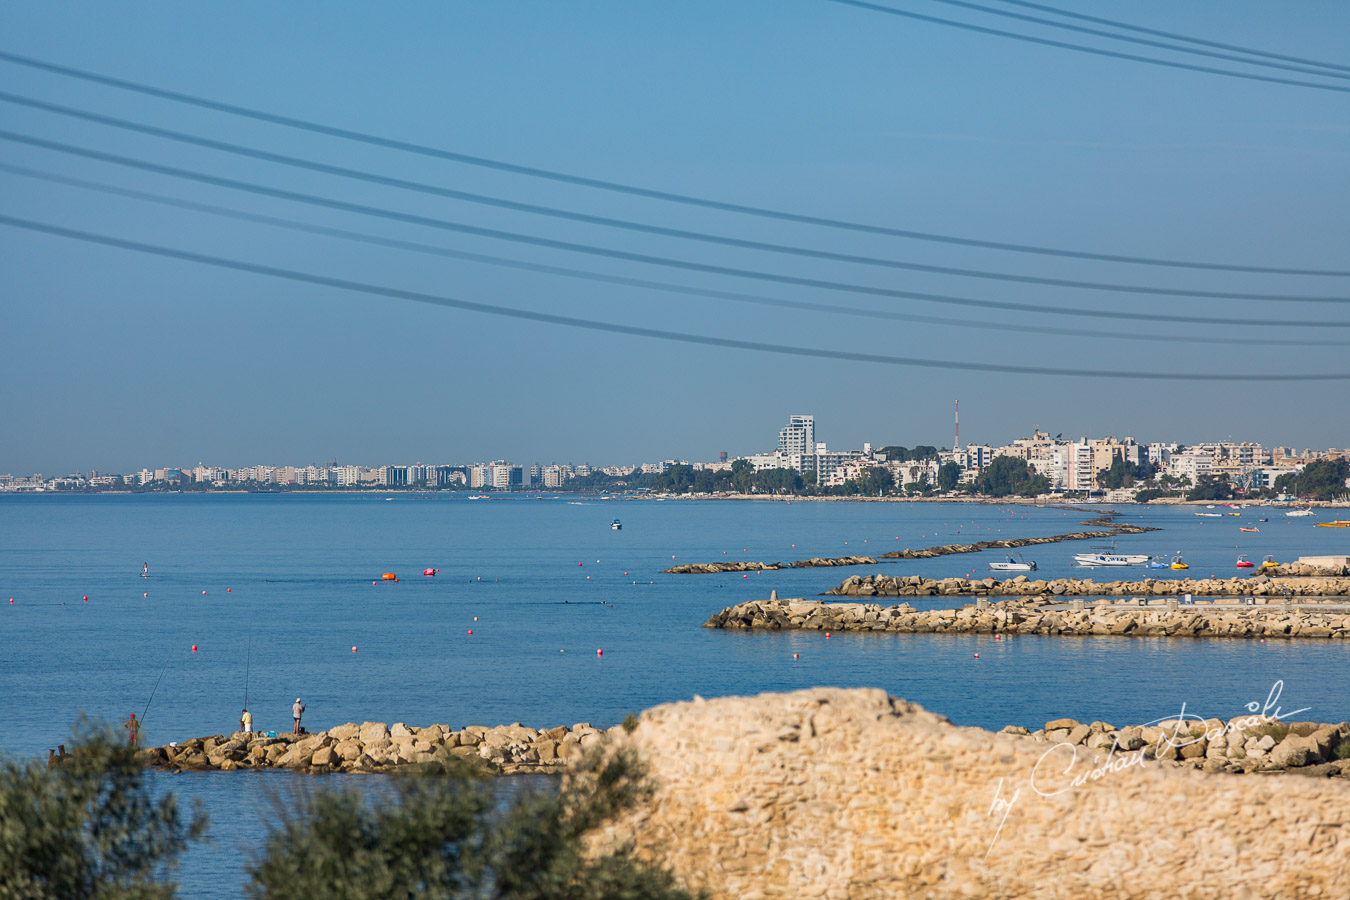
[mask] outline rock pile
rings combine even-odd
[[[981,596],[1138,596],[1159,595],[1181,596],[1282,598],[1287,595],[1293,597],[1350,597],[1350,578],[1327,578],[1304,581],[1278,580],[1264,573],[1253,577],[1197,579],[1161,579],[1145,578],[1133,581],[1096,582],[1090,579],[1033,580],[1022,574],[1002,581],[991,577],[980,579],[953,578],[927,579],[917,575],[888,576],[883,574],[851,577],[825,593],[829,595],[870,597]]]
[[[1282,564],[1266,570],[1265,574],[1280,577],[1326,577],[1350,576],[1350,566],[1323,567],[1311,565],[1304,563],[1295,562]]]
[[[1138,752],[1144,760],[1156,760],[1216,773],[1242,774],[1256,772],[1265,774],[1284,771],[1307,776],[1350,778],[1350,723],[1327,724],[1308,722],[1287,723],[1265,715],[1255,714],[1226,720],[1193,718],[1165,720],[1148,725],[1137,725],[1119,729],[1105,722],[1081,723],[1072,719],[1059,719],[1045,723],[1044,729],[1031,732],[1020,726],[1006,726],[1001,733],[1024,736],[1043,744],[1066,744],[1113,755]]]
[[[567,762],[604,739],[605,733],[585,723],[542,730],[516,724],[495,727],[469,726],[457,732],[444,725],[416,726],[367,722],[347,724],[310,735],[281,734],[275,737],[243,732],[195,738],[179,744],[151,748],[143,751],[147,765],[176,770],[286,769],[314,773],[341,772],[385,772],[404,765],[434,763],[452,756],[480,759],[490,772],[502,774],[558,772]]]
[[[1085,752],[1088,743],[1103,743],[1106,728],[1072,724],[1089,735],[1072,751],[1020,737],[954,726],[941,717],[878,690],[816,688],[792,693],[669,704],[646,711],[633,733],[616,738],[646,757],[657,789],[652,799],[596,838],[599,845],[633,840],[638,854],[671,865],[685,883],[716,898],[976,898],[1066,900],[1088,897],[1124,900],[1221,900],[1265,895],[1292,898],[1345,896],[1350,856],[1350,786],[1338,779],[1216,777],[1130,754],[1126,765],[1106,760],[1106,751]],[[1319,748],[1327,735],[1318,729],[1300,739]]]
[[[807,568],[864,565],[877,565],[877,559],[863,556],[850,556],[835,558],[813,558],[795,561],[784,566],[779,562],[771,563],[729,562],[702,564],[685,564],[663,570],[663,574],[709,574],[726,572],[769,571],[785,568]]]
[[[1096,604],[1071,610],[1044,600],[1002,601],[985,605],[973,604],[957,609],[917,610],[907,603],[889,607],[859,603],[832,604],[802,598],[747,602],[723,609],[704,624],[707,628],[780,630],[797,629],[834,632],[967,633],[1034,635],[1104,635],[1257,638],[1350,638],[1350,613],[1320,612],[1303,604],[1286,610],[1282,605],[1232,609],[1185,605],[1173,610],[1159,606],[1141,607],[1136,604]]]
[[[1122,524],[1105,531],[1088,531],[1034,538],[1004,539],[977,542],[970,544],[950,544],[915,550],[907,549],[880,554],[880,559],[923,559],[949,555],[970,553],[988,549],[1009,549],[1068,541],[1099,539],[1106,539],[1125,534],[1137,534],[1161,530],[1157,528]]]
[[[782,564],[778,562],[767,564],[760,562],[729,562],[698,564],[685,564],[676,566],[663,570],[663,574],[712,574],[728,572],[767,571],[782,569]]]

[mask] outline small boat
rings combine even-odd
[[[1034,571],[1038,568],[1035,561],[1024,561],[1019,553],[1016,558],[1011,555],[1007,555],[1004,562],[992,562],[988,564],[988,568],[993,571]]]
[[[1222,517],[1222,514],[1216,513],[1195,513],[1196,516],[1201,517],[1213,517],[1217,518]]]
[[[1350,520],[1336,520],[1336,521],[1321,523],[1316,523],[1316,527],[1333,528],[1350,528]]]
[[[1266,517],[1262,517],[1257,521],[1262,522],[1267,522],[1270,520]]]
[[[1148,568],[1153,569],[1163,569],[1170,568],[1168,564],[1160,561],[1154,560],[1148,564]]]
[[[1170,568],[1176,570],[1181,570],[1189,568],[1188,564],[1184,562],[1181,555],[1179,554],[1173,557],[1170,564]]]
[[[1262,568],[1274,568],[1278,566],[1278,564],[1271,555],[1266,555],[1262,563]]]
[[[1314,511],[1310,508],[1302,508],[1288,511],[1284,514],[1287,517],[1310,517],[1315,515]]]
[[[1078,554],[1073,557],[1077,565],[1085,567],[1119,567],[1128,566],[1133,564],[1125,557],[1117,555],[1101,554]]]
[[[1224,514],[1230,516],[1235,516],[1240,517],[1242,513],[1238,512],[1232,512]]]
[[[617,531],[622,529],[622,525],[619,519],[616,518],[612,521],[610,526],[612,530]]]
[[[1255,532],[1259,532],[1259,528],[1255,527],[1240,527],[1240,532],[1246,532],[1250,533]]]
[[[1238,568],[1251,568],[1255,567],[1255,564],[1248,560],[1248,558],[1244,555],[1240,555],[1237,559],[1235,566]]]

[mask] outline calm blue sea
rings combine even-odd
[[[13,754],[38,757],[63,740],[81,713],[120,724],[131,711],[146,718],[143,741],[153,744],[233,730],[246,697],[260,731],[290,728],[290,703],[302,696],[312,732],[347,721],[548,726],[586,722],[607,727],[631,712],[667,701],[827,685],[880,687],[971,726],[1035,725],[1059,716],[1124,724],[1151,720],[1180,711],[1236,716],[1283,680],[1283,705],[1325,722],[1350,718],[1350,648],[1341,643],[1198,640],[1027,638],[998,642],[979,636],[719,632],[699,627],[713,611],[751,598],[816,595],[853,573],[981,574],[997,551],[863,568],[782,571],[747,575],[660,575],[671,564],[732,559],[770,562],[1076,531],[1086,514],[1061,509],[973,504],[602,500],[513,496],[474,501],[462,495],[2,496],[0,515],[0,747]],[[1350,532],[1252,508],[1239,517],[1197,518],[1194,508],[1126,508],[1125,521],[1160,526],[1164,531],[1118,539],[1120,550],[1186,556],[1192,576],[1231,576],[1239,552],[1258,560],[1350,551]],[[184,896],[238,896],[244,854],[260,843],[270,811],[267,794],[305,788],[314,779],[268,774],[155,776],[157,785],[203,801],[214,820],[214,845],[191,851],[183,872]],[[1042,577],[1063,577],[1085,542],[1031,548]]]

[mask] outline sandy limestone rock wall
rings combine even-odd
[[[708,888],[716,898],[1007,898],[1325,898],[1350,896],[1350,784],[1285,776],[1257,778],[1208,774],[1126,756],[1097,761],[1096,779],[1088,748],[1054,750],[1031,739],[954,726],[943,718],[878,690],[818,688],[791,693],[670,704],[647,710],[633,734],[617,736],[645,756],[659,786],[653,800],[599,839],[635,838],[640,852],[668,862],[692,886]]]

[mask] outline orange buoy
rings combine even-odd
[[[394,581],[397,577],[394,573],[390,572],[386,572],[381,576],[382,580],[389,581]]]

